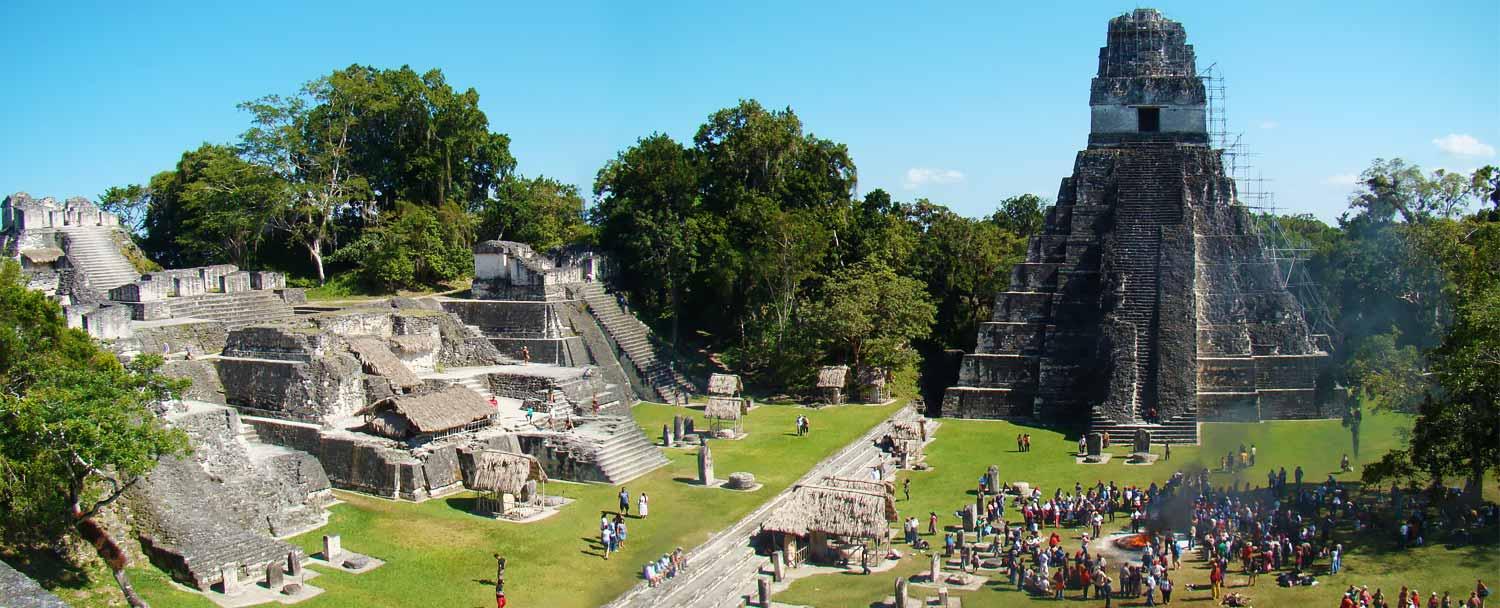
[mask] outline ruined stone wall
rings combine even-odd
[[[359,362],[352,356],[342,353],[331,353],[311,362],[224,358],[219,361],[219,371],[227,403],[283,413],[295,419],[331,421],[351,415],[365,404],[363,376]]]
[[[491,337],[527,338],[532,339],[552,339],[564,337],[562,323],[555,309],[556,303],[535,301],[461,300],[446,300],[441,303],[446,311],[456,314],[464,324],[475,326]]]

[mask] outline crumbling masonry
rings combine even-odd
[[[976,351],[963,357],[959,384],[946,391],[941,414],[952,417],[1026,419],[1067,425],[1085,419],[1090,430],[1120,432],[1135,428],[1150,428],[1159,440],[1196,443],[1198,421],[1312,418],[1335,415],[1317,399],[1320,370],[1329,349],[1326,336],[1310,335],[1297,301],[1285,288],[1275,262],[1264,255],[1247,210],[1236,201],[1235,186],[1207,135],[1205,86],[1196,73],[1194,52],[1181,25],[1148,8],[1111,19],[1090,94],[1091,130],[1088,147],[1077,155],[1073,176],[1063,179],[1055,206],[1047,212],[1044,233],[1031,238],[1026,261],[1014,267],[1008,291],[998,294],[991,321],[980,326]]]

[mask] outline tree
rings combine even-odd
[[[125,186],[111,186],[98,197],[98,204],[101,210],[114,214],[118,217],[122,226],[133,235],[140,237],[144,230],[145,215],[150,201],[150,188],[136,184],[130,184]]]
[[[1431,220],[1413,232],[1413,240],[1438,263],[1444,280],[1443,293],[1453,310],[1452,320],[1437,346],[1426,353],[1436,386],[1427,393],[1418,410],[1409,447],[1388,454],[1365,474],[1366,480],[1375,482],[1392,477],[1425,477],[1435,485],[1450,477],[1460,476],[1466,479],[1464,494],[1471,500],[1480,500],[1485,475],[1500,466],[1500,411],[1495,398],[1500,392],[1500,262],[1500,204],[1493,210],[1482,210],[1460,221]],[[1486,183],[1494,169],[1486,168],[1476,173],[1471,183]],[[1480,191],[1476,194],[1488,197],[1492,194]]]
[[[487,238],[498,238],[526,243],[539,251],[546,251],[563,245],[582,241],[589,237],[590,231],[584,217],[584,202],[576,186],[540,176],[532,179],[513,177],[503,182],[497,190],[495,197],[485,202],[480,212],[480,234]]]
[[[467,222],[470,218],[452,205],[435,209],[409,204],[401,204],[388,222],[364,231],[361,236],[329,257],[330,262],[351,264],[362,281],[381,290],[416,289],[431,286],[463,276],[472,264],[472,254],[469,247],[446,236],[454,222]]]
[[[702,227],[713,223],[701,215],[698,188],[700,169],[693,154],[666,135],[656,134],[640,140],[599,171],[594,188],[598,203],[591,211],[591,220],[598,229],[601,241],[620,267],[629,271],[614,277],[657,317],[671,319],[671,339],[676,344],[680,325],[682,294],[697,269]]]
[[[270,225],[284,232],[307,251],[319,283],[325,282],[324,251],[337,215],[371,196],[368,181],[353,171],[351,134],[359,114],[355,100],[330,84],[330,79],[324,78],[307,83],[298,96],[284,97],[273,95],[240,104],[240,108],[251,113],[253,126],[243,134],[241,147],[248,158],[271,171],[289,185],[289,194],[269,216]]]
[[[895,370],[911,366],[917,361],[911,342],[927,336],[934,321],[935,310],[920,281],[900,276],[880,262],[863,262],[834,272],[824,286],[822,299],[811,306],[807,315],[809,330],[826,341],[829,354],[848,363],[856,370],[873,367]]]
[[[1040,234],[1044,226],[1045,210],[1048,206],[1046,200],[1033,194],[1023,194],[1003,199],[991,220],[1002,228],[1024,239]]]
[[[218,263],[248,264],[267,233],[264,227],[267,219],[289,195],[286,183],[266,168],[246,161],[228,146],[206,144],[183,154],[175,169],[153,177],[148,187],[140,189],[147,201],[143,224],[146,234],[142,247],[157,261],[169,267],[187,267]]]
[[[186,382],[169,380],[155,373],[162,359],[153,355],[139,357],[124,367],[111,354],[98,348],[83,331],[67,328],[59,307],[39,292],[29,291],[15,263],[7,261],[0,265],[0,418],[0,504],[7,516],[0,525],[10,539],[49,540],[69,530],[91,544],[109,568],[130,606],[145,606],[126,575],[126,555],[111,534],[96,519],[102,510],[115,502],[164,456],[183,453],[188,448],[185,434],[165,426],[150,408],[181,391]]]

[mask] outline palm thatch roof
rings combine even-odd
[[[894,483],[887,480],[875,480],[859,478],[828,476],[819,481],[816,485],[839,489],[844,489],[875,493],[885,493],[894,498],[895,492]],[[894,522],[894,506],[892,506],[892,517]]]
[[[451,385],[435,391],[419,394],[394,396],[378,401],[359,413],[372,415],[370,426],[378,434],[389,437],[401,438],[456,429],[470,423],[486,419],[496,412],[494,408],[479,394],[463,386]]]
[[[537,459],[530,455],[492,450],[484,450],[476,459],[471,489],[478,491],[504,493],[519,495],[528,481],[534,480],[545,482],[548,478],[543,468]]]
[[[891,421],[889,424],[888,434],[894,439],[899,440],[909,440],[920,441],[924,439],[922,427],[918,421],[906,420],[901,421]]]
[[[884,539],[889,536],[890,526],[897,518],[894,497],[884,491],[867,491],[818,485],[797,486],[791,499],[774,513],[763,526],[763,530],[803,536],[816,532],[847,538]]]
[[[862,369],[858,375],[859,383],[865,386],[883,386],[887,385],[889,372],[886,368],[878,367],[867,367]]]
[[[371,336],[353,336],[346,339],[350,350],[361,363],[365,373],[381,376],[388,380],[393,386],[405,389],[420,386],[422,382],[390,349],[382,338]]]
[[[710,377],[708,384],[707,391],[709,395],[733,396],[743,390],[742,380],[738,375],[713,373]]]
[[[846,377],[848,370],[847,366],[840,365],[838,366],[823,366],[818,373],[817,388],[842,388],[846,382]]]
[[[742,400],[738,398],[710,396],[705,411],[706,418],[725,420],[737,420],[741,417],[742,409]]]

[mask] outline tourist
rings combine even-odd
[[[1023,435],[1024,451],[1029,452],[1031,447],[1032,442],[1029,433]]]
[[[618,495],[619,514],[628,516],[630,504],[630,496],[626,488],[622,487]]]
[[[623,548],[627,540],[627,533],[626,524],[624,520],[617,515],[614,527],[614,533],[615,543],[617,548]]]
[[[910,491],[911,483],[910,478],[903,479],[903,490],[904,496],[906,501],[910,501]]]
[[[1220,597],[1223,579],[1224,578],[1222,567],[1216,562],[1210,572],[1209,577],[1211,588],[1212,598],[1216,600]]]
[[[1352,470],[1351,462],[1347,453],[1344,453],[1341,458],[1340,468],[1340,472],[1351,472]]]
[[[1163,574],[1158,584],[1158,587],[1161,593],[1163,605],[1169,605],[1171,601],[1171,596],[1173,585],[1168,575]]]
[[[531,355],[528,346],[523,346],[521,353],[524,364],[529,364],[531,361]]]
[[[1059,601],[1064,599],[1065,579],[1064,574],[1065,568],[1059,568],[1053,576],[1052,580],[1054,593],[1054,599]]]
[[[639,497],[638,502],[638,506],[639,518],[644,519],[648,517],[649,499],[646,493],[642,492]]]
[[[1023,439],[1023,435],[1018,433],[1016,437],[1017,452],[1024,452],[1025,448]]]
[[[1256,463],[1257,450],[1255,444],[1252,443],[1250,447],[1249,454],[1249,466],[1253,467]]]
[[[1294,479],[1299,492],[1302,487],[1304,475],[1303,468],[1299,465],[1295,468],[1294,475]]]
[[[603,546],[603,559],[608,560],[615,547],[614,533],[614,529],[612,525],[606,524],[601,531],[601,543]]]
[[[1334,548],[1331,552],[1330,574],[1337,574],[1341,571],[1342,548],[1342,544],[1336,544]]]
[[[525,409],[526,420],[528,424],[531,423],[535,412],[534,405],[528,404]]]
[[[1473,595],[1478,599],[1478,605],[1482,607],[1487,597],[1490,595],[1490,591],[1481,579],[1476,579],[1476,587]]]

